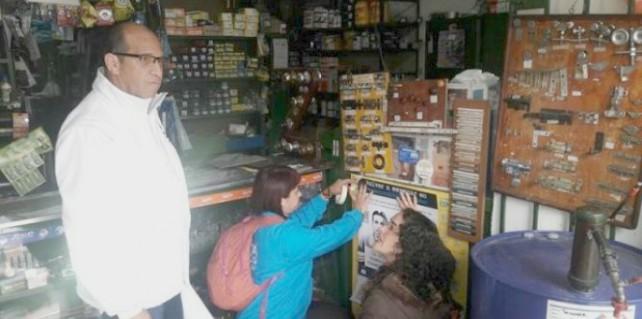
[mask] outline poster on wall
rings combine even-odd
[[[455,299],[462,305],[466,304],[467,275],[468,271],[468,243],[447,236],[447,224],[448,194],[444,192],[433,191],[427,189],[372,177],[364,177],[353,174],[353,180],[366,178],[368,190],[371,194],[369,205],[357,238],[353,242],[353,294],[351,299],[356,309],[362,303],[368,282],[376,273],[380,266],[384,263],[384,259],[373,248],[374,243],[381,233],[383,226],[387,224],[400,209],[396,200],[402,192],[413,194],[417,197],[420,212],[434,222],[437,226],[441,237],[446,247],[450,249],[457,262],[456,271],[454,277],[454,285],[451,290]]]
[[[453,30],[441,31],[440,30],[438,39],[437,66],[439,68],[450,68],[465,69],[465,31],[462,29],[451,29]]]
[[[447,189],[449,185],[450,171],[451,136],[446,136],[411,134],[404,134],[392,133],[393,171],[387,175],[388,177],[405,181],[415,184],[431,187],[439,187]]]

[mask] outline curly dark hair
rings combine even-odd
[[[446,248],[439,236],[436,225],[424,215],[411,209],[403,209],[403,221],[399,229],[399,243],[401,250],[392,264],[382,266],[373,279],[373,287],[381,283],[386,276],[393,273],[397,275],[403,284],[419,298],[428,304],[443,303],[451,304],[456,308],[460,308],[453,299],[450,290],[451,279],[455,270],[455,260],[448,248]]]

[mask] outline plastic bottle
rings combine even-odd
[[[7,105],[10,103],[11,99],[11,95],[12,87],[9,83],[6,78],[6,76],[3,76],[0,85],[1,98],[2,104]]]

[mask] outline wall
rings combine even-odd
[[[507,197],[505,207],[505,215],[504,232],[533,229],[533,203],[515,198]],[[569,230],[571,216],[569,213],[545,206],[540,206],[537,221],[537,229],[542,230],[554,230],[565,231]],[[615,240],[625,243],[638,248],[642,248],[642,228],[638,222],[638,229],[632,230],[617,228],[615,234]],[[500,231],[500,194],[495,192],[494,196],[492,216],[491,233],[497,235]]]

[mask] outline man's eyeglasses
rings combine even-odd
[[[122,52],[110,52],[113,54],[119,56],[129,57],[136,58],[145,66],[149,66],[157,63],[162,66],[164,59],[161,55],[161,57],[157,57],[152,55],[146,54],[120,53]]]

